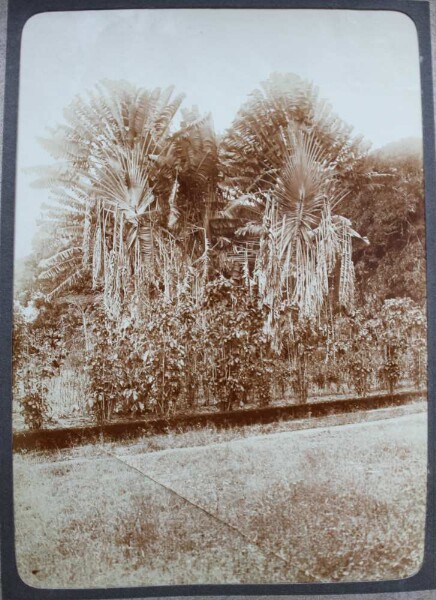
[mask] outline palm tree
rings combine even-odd
[[[218,189],[218,145],[210,115],[200,116],[197,110],[183,111],[179,129],[174,133],[170,128],[183,99],[181,95],[174,97],[172,88],[150,92],[129,85],[106,82],[90,95],[87,101],[78,97],[64,113],[68,124],[51,131],[51,139],[41,141],[55,159],[64,161],[46,174],[40,183],[50,188],[53,202],[46,212],[60,239],[60,251],[41,263],[41,278],[55,280],[56,284],[48,295],[54,298],[82,279],[92,280],[94,288],[102,288],[107,310],[114,315],[118,314],[124,301],[139,293],[162,293],[169,298],[188,285],[207,279],[211,241],[210,220],[221,200]]]
[[[273,189],[268,195],[268,201],[262,223],[264,233],[261,238],[256,269],[261,294],[271,295],[270,285],[275,282],[277,294],[288,303],[297,307],[301,317],[318,316],[333,284],[334,275],[338,276],[336,298],[341,306],[350,309],[353,303],[354,271],[351,258],[352,238],[367,240],[354,231],[349,220],[334,212],[347,194],[338,184],[334,169],[325,158],[322,150],[312,135],[290,127],[286,136],[290,149]]]
[[[364,159],[365,153],[358,140],[350,140],[350,131],[317,96],[313,87],[295,76],[274,76],[252,95],[251,99],[243,106],[223,141],[222,159],[228,183],[235,191],[223,214],[236,220],[235,239],[239,238],[239,261],[245,273],[251,273],[262,302],[269,307],[268,328],[273,334],[283,303],[295,307],[300,318],[312,318],[319,315],[333,295],[341,306],[349,309],[353,303],[354,271],[351,256],[352,237],[366,240],[353,230],[349,220],[336,213],[337,207],[347,194],[346,175],[352,164]]]
[[[238,190],[239,194],[252,193],[270,189],[274,184],[289,151],[283,140],[283,134],[290,125],[295,125],[314,135],[327,161],[334,166],[338,180],[348,184],[352,175],[366,156],[367,150],[360,137],[352,137],[352,128],[344,123],[333,111],[331,106],[327,101],[320,98],[318,90],[310,83],[293,74],[279,74],[275,73],[257,89],[251,93],[248,100],[240,109],[231,126],[224,136],[220,151],[220,157],[227,185]]]

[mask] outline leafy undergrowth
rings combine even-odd
[[[203,432],[203,443],[199,445],[200,431],[182,434],[187,447],[142,452],[137,444],[133,452],[128,446],[103,445],[54,454],[49,461],[42,455],[18,455],[14,458],[18,570],[26,582],[37,587],[120,586],[189,583],[356,581],[405,578],[418,570],[422,559],[425,511],[426,471],[426,413],[397,415],[395,419],[358,424],[299,431],[281,431],[282,423],[273,431],[234,432],[234,439],[218,439],[224,432]],[[171,489],[166,489],[147,478],[146,474]]]

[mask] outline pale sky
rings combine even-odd
[[[246,96],[273,72],[294,73],[318,85],[321,96],[329,100],[337,114],[376,148],[405,137],[422,137],[421,99],[417,34],[413,22],[402,13],[389,11],[319,10],[142,9],[130,10],[63,12],[36,15],[26,23],[23,33],[20,75],[16,215],[16,258],[29,254],[42,202],[47,200],[47,192],[30,188],[32,177],[22,172],[24,168],[51,163],[50,157],[39,145],[36,138],[45,135],[45,129],[63,121],[63,110],[75,96],[90,90],[102,79],[125,80],[145,88],[164,87],[174,83],[177,92],[186,92],[185,106],[197,105],[202,112],[212,112],[216,130],[221,133],[229,126]]]

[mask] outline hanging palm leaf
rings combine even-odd
[[[107,304],[118,305],[128,291],[130,278],[140,281],[145,274],[156,276],[157,265],[153,265],[153,248],[164,224],[164,212],[161,207],[168,202],[174,206],[175,194],[170,194],[169,183],[165,175],[167,165],[163,159],[171,143],[170,126],[184,96],[173,96],[173,89],[148,91],[125,84],[105,82],[85,99],[77,98],[64,113],[68,123],[51,131],[51,138],[42,142],[55,158],[63,161],[57,168],[51,169],[45,181],[39,182],[51,189],[54,210],[59,222],[70,228],[73,220],[82,224],[81,231],[75,228],[72,243],[75,248],[81,248],[83,269],[91,269],[93,286],[103,285]],[[56,286],[56,294],[65,289],[67,281],[73,281],[64,261],[65,282],[62,287]]]
[[[245,243],[241,238],[250,234],[252,238],[248,247],[255,252],[254,275],[261,302],[269,309],[265,328],[274,339],[278,334],[277,326],[282,303],[297,307],[300,319],[312,319],[319,316],[329,296],[334,280],[335,270],[339,264],[339,287],[337,297],[339,304],[349,309],[353,305],[354,287],[354,273],[351,254],[353,237],[361,237],[352,229],[350,221],[333,212],[347,195],[347,190],[343,191],[334,165],[329,162],[313,131],[309,132],[291,123],[287,128],[281,130],[281,143],[283,151],[283,164],[268,192],[250,193],[231,199],[223,212],[226,216],[234,218],[238,216],[246,224],[234,231],[241,244]],[[253,243],[257,236],[258,244]]]

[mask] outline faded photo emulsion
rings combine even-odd
[[[40,13],[25,23],[21,49],[15,225],[13,387],[15,551],[21,579],[36,588],[118,587],[187,584],[360,582],[404,579],[418,573],[423,560],[426,506],[427,424],[426,272],[421,95],[417,33],[412,20],[395,11],[264,9],[140,9]]]

